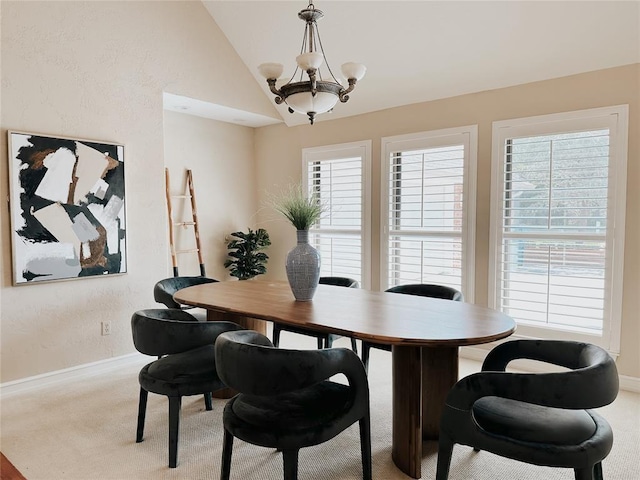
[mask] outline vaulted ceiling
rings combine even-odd
[[[640,62],[640,1],[590,1],[363,1],[315,0],[315,7],[326,13],[318,25],[327,59],[335,74],[339,74],[341,64],[351,60],[367,65],[367,74],[358,84],[348,103],[337,105],[333,112],[319,116],[317,121],[354,115],[403,105],[498,88]],[[273,99],[265,80],[258,74],[257,65],[266,62],[278,62],[285,66],[283,77],[289,78],[295,68],[295,58],[300,50],[304,25],[296,14],[307,6],[307,1],[203,1],[204,5],[269,98]],[[277,108],[288,126],[306,123],[306,116],[290,114],[281,106]]]

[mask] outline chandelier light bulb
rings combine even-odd
[[[341,66],[342,72],[346,79],[354,79],[358,81],[362,79],[366,72],[366,68],[363,64],[351,62],[347,62]]]
[[[260,74],[267,79],[278,79],[282,75],[284,68],[282,64],[276,63],[264,63],[260,65],[259,64],[258,69]]]
[[[306,52],[296,57],[296,61],[298,65],[301,69],[305,71],[312,70],[317,70],[322,65],[324,58],[322,54],[318,52]]]

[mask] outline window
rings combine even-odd
[[[401,284],[414,283],[434,283],[453,287],[462,291],[467,301],[473,301],[475,216],[475,191],[477,126],[458,128],[383,138],[382,191],[381,289]]]
[[[493,123],[492,214],[490,272],[490,305],[514,317],[518,324],[518,333],[541,338],[567,338],[597,343],[617,353],[619,346],[626,175],[628,107],[621,106]]]
[[[321,276],[343,276],[355,279],[365,288],[370,288],[370,243],[369,239],[370,197],[370,169],[371,141],[303,149],[303,173],[304,185],[307,191],[315,193],[328,209],[316,226],[310,230],[310,241],[321,252]]]

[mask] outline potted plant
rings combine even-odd
[[[238,231],[231,233],[231,237],[236,237],[227,243],[229,257],[224,264],[225,268],[230,268],[230,275],[236,277],[240,280],[245,280],[253,278],[258,275],[266,273],[266,264],[268,259],[268,255],[261,251],[272,244],[266,229],[261,228],[256,230],[248,229],[247,233]]]
[[[272,200],[272,204],[275,210],[284,216],[297,229],[297,245],[288,254],[286,260],[286,273],[294,296],[297,301],[308,301],[313,298],[318,284],[320,273],[320,254],[309,242],[309,230],[321,217],[326,208],[316,195],[307,196],[300,185],[290,187]]]

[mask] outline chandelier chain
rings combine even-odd
[[[316,36],[323,56],[326,60],[326,57],[323,46],[321,38],[319,32],[316,27]],[[332,71],[327,61],[323,62],[325,63],[326,67],[330,74],[334,82],[339,83]]]

